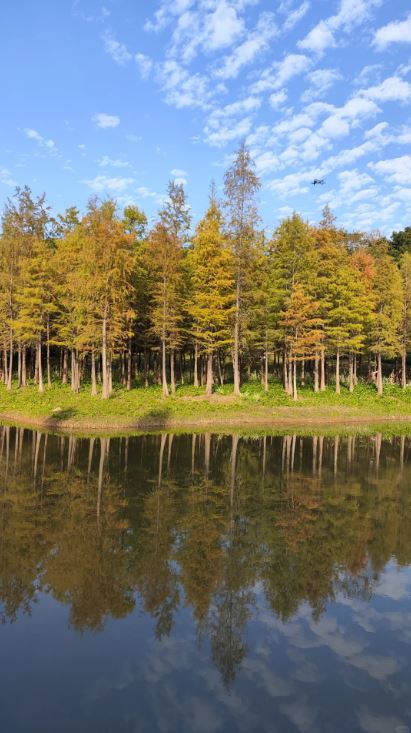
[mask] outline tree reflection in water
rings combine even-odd
[[[0,433],[0,468],[1,474],[0,597],[2,622],[16,622],[20,613],[29,614],[41,593],[47,593],[70,608],[69,623],[74,629],[100,631],[108,618],[123,618],[139,607],[153,618],[155,636],[160,639],[170,634],[178,610],[190,608],[200,640],[209,643],[211,657],[228,687],[247,653],[247,623],[252,614],[257,589],[263,593],[271,612],[286,621],[306,603],[317,620],[336,595],[368,601],[387,562],[394,556],[400,566],[411,563],[411,497],[407,487],[411,480],[410,440],[403,436],[383,440],[382,435],[337,437],[287,435],[278,437],[245,438],[207,434],[176,436],[166,434],[128,438],[81,438],[50,435],[2,426]]]

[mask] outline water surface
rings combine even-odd
[[[76,733],[229,732],[364,731],[368,733],[404,733],[411,724],[411,438],[400,436],[301,437],[297,435],[248,439],[236,436],[198,435],[151,435],[129,438],[81,439],[0,427],[0,730],[5,733]]]

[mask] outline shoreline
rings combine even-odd
[[[321,415],[281,415],[277,409],[277,416],[249,415],[228,416],[219,414],[206,416],[192,417],[147,418],[119,420],[112,417],[107,419],[80,418],[76,419],[59,419],[55,417],[33,416],[18,412],[0,412],[0,424],[7,424],[16,427],[23,427],[59,433],[125,434],[157,432],[217,432],[258,431],[273,432],[291,430],[341,429],[342,432],[359,428],[358,432],[365,432],[374,427],[392,427],[396,424],[400,424],[402,428],[409,424],[411,434],[411,415],[355,414],[325,416]],[[316,411],[309,408],[299,408],[306,413]]]

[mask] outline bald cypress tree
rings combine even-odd
[[[224,178],[225,205],[227,214],[227,226],[234,258],[235,296],[235,309],[233,319],[233,362],[234,394],[240,395],[240,355],[242,336],[246,328],[247,306],[247,291],[250,286],[250,262],[255,256],[255,250],[257,239],[257,227],[259,220],[256,202],[256,194],[260,187],[260,182],[255,172],[255,167],[250,155],[249,149],[242,143],[231,166],[227,171]]]
[[[230,321],[234,311],[234,295],[233,256],[223,231],[223,216],[217,201],[212,196],[207,212],[197,226],[189,255],[192,277],[192,292],[188,305],[188,310],[192,320],[192,333],[207,358],[207,395],[211,395],[213,382],[213,357],[217,349],[226,347],[231,344]]]

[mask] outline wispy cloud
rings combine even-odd
[[[113,159],[106,155],[104,155],[96,161],[100,167],[106,167],[125,168],[130,167],[130,163],[128,161],[120,159]]]
[[[111,128],[116,128],[120,123],[120,117],[115,115],[111,115],[106,113],[96,113],[92,118],[97,127],[104,129]]]
[[[320,22],[312,28],[305,38],[299,42],[299,46],[304,49],[312,51],[320,55],[324,52],[326,48],[335,47],[339,36],[336,37],[337,32],[348,32],[354,27],[360,25],[371,17],[373,9],[381,4],[382,0],[340,0],[340,4],[338,13]]]
[[[37,130],[30,128],[25,128],[24,130],[25,134],[29,139],[33,140],[41,147],[46,149],[53,154],[57,154],[57,150],[55,142],[51,139],[48,139],[42,136]]]
[[[128,63],[132,59],[132,55],[124,44],[121,43],[108,31],[102,35],[105,51],[109,54],[116,63],[120,65],[124,65]]]
[[[373,44],[380,51],[385,49],[389,45],[393,43],[411,43],[411,13],[403,20],[393,21],[378,29],[374,35]]]
[[[14,187],[17,185],[11,174],[9,170],[5,168],[0,168],[0,184],[2,184],[10,187]]]
[[[250,32],[247,37],[230,55],[223,58],[222,63],[215,71],[215,76],[224,79],[231,79],[237,77],[242,67],[250,63],[260,54],[266,50],[271,40],[277,36],[279,32],[272,13],[266,12],[261,15],[254,31]]]
[[[102,175],[98,175],[94,178],[83,181],[93,192],[100,193],[108,192],[115,193],[125,191],[134,182],[133,178],[110,177]]]

